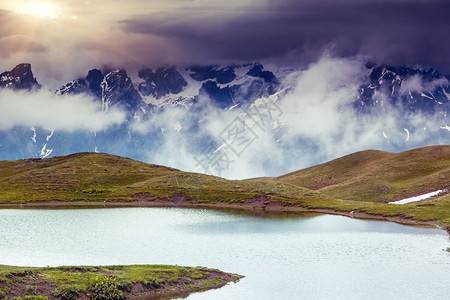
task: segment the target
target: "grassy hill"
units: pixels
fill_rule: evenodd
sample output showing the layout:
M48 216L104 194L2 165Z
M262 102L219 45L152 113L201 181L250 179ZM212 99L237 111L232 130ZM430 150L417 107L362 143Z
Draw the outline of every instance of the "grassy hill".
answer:
M271 192L276 183L267 180L235 181L202 174L184 172L174 169L156 165L148 164L113 155L93 153L78 153L73 155L43 159L31 159L15 161L0 161L0 204L65 201L68 202L83 201L87 203L98 202L115 202L152 201L172 199L176 201L187 200L199 203L230 202L245 203L265 193ZM309 193L309 189L293 186L296 196ZM281 196L280 193L273 193L274 196Z
M177 170L155 165L151 165L125 158L106 154L88 153L77 153L77 154L47 159L31 159L15 161L0 161L0 203L11 203L37 201L60 200L68 201L83 200L98 201L97 197L91 197L100 194L106 194L119 188L159 176L181 173Z
M450 146L433 146L396 154L378 151L365 151L356 153L316 166L274 178L259 178L244 180L228 180L218 177L195 173L184 172L171 168L144 163L113 155L93 153L82 153L46 159L33 159L14 161L0 161L0 207L15 207L19 205L36 207L61 206L67 207L118 206L204 206L225 207L263 211L302 211L309 210L350 215L358 217L376 216L397 221L438 221L445 225L450 221L450 197L448 193L427 201L403 205L391 205L386 202L441 189L450 189Z
M441 189L450 189L450 146L432 146L399 153L391 153L371 150L359 152L316 166L284 175L276 179L280 182L297 185L321 192L335 198L361 201L380 202L387 202Z

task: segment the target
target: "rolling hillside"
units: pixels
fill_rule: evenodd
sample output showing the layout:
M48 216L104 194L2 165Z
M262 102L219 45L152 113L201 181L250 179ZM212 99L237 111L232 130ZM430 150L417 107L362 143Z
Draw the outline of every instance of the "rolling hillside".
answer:
M377 202L388 202L437 190L450 188L450 146L432 146L399 153L391 153L371 150L359 152L316 166L284 175L276 179L280 182L297 185L321 192L332 197L351 200Z
M43 159L33 159L14 161L0 161L0 203L37 203L62 201L66 202L83 201L87 203L108 201L113 202L152 201L172 199L177 202L184 201L192 201L198 203L230 202L245 203L257 198L263 194L271 193L275 197L288 198L283 191L284 184L277 184L281 192L272 193L276 184L270 180L235 181L202 174L184 172L174 169L161 166L148 164L113 155L93 153L78 153L73 155ZM293 186L296 197L305 194L309 195L310 191L304 188Z
M450 221L450 195L447 191L436 197L425 201L403 205L390 205L385 202L450 188L450 146L435 146L417 149L397 154L375 151L365 151L352 154L327 163L274 178L259 178L244 180L228 180L218 177L195 173L190 173L166 167L149 164L113 155L94 153L82 153L45 159L33 159L13 161L0 161L0 207L78 207L129 206L166 206L235 208L256 211L290 212L311 211L342 214L357 217L373 217L409 223L438 221L446 227Z

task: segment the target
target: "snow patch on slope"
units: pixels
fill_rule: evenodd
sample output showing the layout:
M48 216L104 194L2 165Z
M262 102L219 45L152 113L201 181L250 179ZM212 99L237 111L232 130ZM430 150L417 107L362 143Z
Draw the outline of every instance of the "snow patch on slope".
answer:
M36 138L37 136L36 129L35 127L31 127L31 129L33 132L33 136L31 138L34 143L36 143Z
M390 202L387 204L406 204L419 201L424 200L429 198L441 194L439 193L447 192L447 190L443 189L445 190L439 190L425 194L412 197L403 199L401 200Z
M51 130L51 132L46 138L47 143L53 135L54 134L54 130Z
M40 152L40 156L41 158L45 158L49 156L52 153L53 149L47 149L47 144L46 142L43 146L43 147Z
M406 128L404 128L404 132L405 131L407 135L405 141L408 142L410 138L410 133L408 129Z
M191 78L189 75L190 72L184 68L177 68L177 70L181 75L187 83L180 93L174 94L170 93L158 99L152 95L146 96L141 95L143 100L146 104L150 104L154 106L157 110L167 106L171 107L178 106L182 106L188 108L192 105L194 98L198 95L204 81L197 81Z

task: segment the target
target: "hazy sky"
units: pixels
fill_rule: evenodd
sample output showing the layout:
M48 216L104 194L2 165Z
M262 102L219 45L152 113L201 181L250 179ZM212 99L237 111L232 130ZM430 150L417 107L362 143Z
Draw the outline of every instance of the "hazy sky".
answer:
M20 62L30 62L39 80L56 85L86 74L88 69L105 65L135 69L145 66L156 66L178 64L236 63L254 61L268 61L286 65L297 65L304 66L318 59L325 50L337 56L348 57L356 55L366 56L377 62L431 66L446 74L450 74L450 40L450 1L446 0L252 0L54 0L34 1L30 0L0 0L0 71L9 70Z
M448 143L448 116L437 115L431 116L385 105L379 114L358 114L349 102L357 97L358 87L368 82L365 64L368 60L378 63L432 67L444 74L450 74L450 0L83 0L0 0L0 71L10 70L19 63L30 62L38 81L54 90L69 81L86 75L89 69L106 67L125 67L129 75L136 76L138 68L176 65L262 62L300 68L282 80L293 90L276 100L283 115L268 127L256 133L258 137L245 153L238 157L230 157L234 163L221 175L231 178L276 175L363 149L379 149L393 151L434 144ZM69 95L61 99L45 88L36 93L28 94L0 91L0 132L21 126L68 132L102 130L125 123L126 117L124 111L114 110L104 114L92 98L86 95ZM147 161L198 172L197 149L191 147L200 135L213 137L212 141L220 145L220 133L239 116L240 110L225 111L216 109L208 111L199 131L181 135L172 127L185 117L188 125L191 118L182 109L167 109L146 121L131 123L133 134L146 134L152 130L166 129L160 148L149 150ZM401 93L447 83L447 79L429 82L413 77L403 83ZM380 93L377 97L382 100L391 95Z

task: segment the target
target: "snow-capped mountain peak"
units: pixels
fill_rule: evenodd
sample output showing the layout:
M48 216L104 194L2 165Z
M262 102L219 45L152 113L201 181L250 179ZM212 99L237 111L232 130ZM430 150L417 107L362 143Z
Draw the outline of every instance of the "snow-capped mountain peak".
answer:
M36 79L33 75L31 68L31 64L27 63L23 63L18 65L10 71L7 71L0 74L0 87L13 89L20 90L26 90L37 89L41 87L38 83Z

